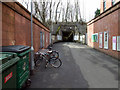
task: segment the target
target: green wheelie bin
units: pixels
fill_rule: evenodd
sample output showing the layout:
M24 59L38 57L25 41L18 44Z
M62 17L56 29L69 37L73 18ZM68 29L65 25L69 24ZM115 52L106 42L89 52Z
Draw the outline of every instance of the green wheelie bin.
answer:
M18 89L22 88L22 87L26 82L30 81L29 76L30 76L29 63L29 57L30 47L29 46L17 45L14 45L10 46L3 46L2 49L3 53L4 51L7 52L5 51L10 52L15 52L20 59L17 64L17 87Z
M0 84L0 89L11 88L16 88L16 68L17 70L16 66L18 61L19 61L19 57L17 57L16 53L4 52L0 52L0 78L1 82L0 80L1 84L0 82L1 86Z

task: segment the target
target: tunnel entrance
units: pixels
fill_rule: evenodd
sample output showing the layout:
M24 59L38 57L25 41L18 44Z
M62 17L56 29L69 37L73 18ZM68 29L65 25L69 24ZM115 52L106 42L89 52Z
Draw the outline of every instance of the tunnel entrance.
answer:
M63 31L62 34L63 41L68 42L73 42L73 31Z

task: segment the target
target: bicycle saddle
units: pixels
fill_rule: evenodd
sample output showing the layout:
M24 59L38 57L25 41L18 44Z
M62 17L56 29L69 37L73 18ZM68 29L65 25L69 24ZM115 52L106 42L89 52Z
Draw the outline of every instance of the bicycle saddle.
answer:
M47 48L50 50L53 48L51 47Z

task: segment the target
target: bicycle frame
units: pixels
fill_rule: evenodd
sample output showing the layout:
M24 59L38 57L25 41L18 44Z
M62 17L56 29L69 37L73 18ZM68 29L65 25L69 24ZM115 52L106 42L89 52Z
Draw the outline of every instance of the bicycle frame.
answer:
M53 63L52 62L57 59L59 58L59 56L58 51L47 49L43 50L40 51L42 52L39 51L36 53L38 56L40 58L35 61L36 65L36 66L40 64L39 63L40 61L38 60L45 60L46 64L46 68L48 64L52 65ZM57 53L57 57L56 54L55 53ZM51 60L52 60L52 61L51 62Z

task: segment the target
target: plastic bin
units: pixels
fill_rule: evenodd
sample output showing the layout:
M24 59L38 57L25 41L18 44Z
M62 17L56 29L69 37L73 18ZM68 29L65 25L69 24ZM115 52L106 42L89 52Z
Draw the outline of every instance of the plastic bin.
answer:
M1 80L2 84L1 87L2 85L2 89L7 88L16 88L16 64L19 60L19 56L18 58L17 55L14 53L6 52L0 52L0 75L2 78L2 82Z
M20 59L18 63L17 64L17 88L22 88L22 87L25 83L29 77L30 73L29 68L29 57L30 47L28 46L18 45L15 45L11 46L4 46L2 47L2 51L13 52L15 52Z

